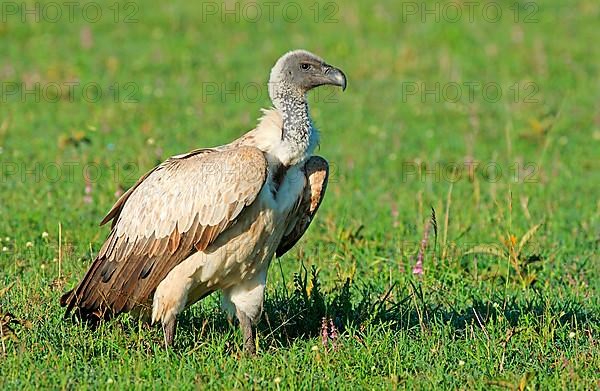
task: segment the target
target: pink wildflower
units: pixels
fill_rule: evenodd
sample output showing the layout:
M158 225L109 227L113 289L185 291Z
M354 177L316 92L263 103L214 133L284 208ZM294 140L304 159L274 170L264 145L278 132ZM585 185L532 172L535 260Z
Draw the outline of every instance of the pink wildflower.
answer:
M416 263L412 270L413 274L421 276L423 275L423 261L429 238L430 221L428 221L425 226L422 240L421 241Z

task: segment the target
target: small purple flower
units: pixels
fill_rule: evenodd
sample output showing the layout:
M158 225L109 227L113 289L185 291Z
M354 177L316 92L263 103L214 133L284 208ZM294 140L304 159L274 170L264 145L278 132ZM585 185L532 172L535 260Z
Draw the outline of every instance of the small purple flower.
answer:
M417 261L415 265L412 270L413 274L421 276L423 275L423 261L429 238L430 222L429 220L425 226L422 240L421 241L419 251L417 255Z
M336 341L338 337L338 331L332 319L329 320L330 326L330 330L329 337L331 341L332 346L335 351L336 347Z
M322 342L323 346L327 346L328 344L329 335L328 332L328 323L326 318L324 316L322 319L321 332Z
M330 343L333 350L337 350L336 343L338 336L338 331L332 319L330 318L322 317L321 331L322 343L326 348Z
M85 195L83 198L83 202L87 204L89 204L93 202L92 193L93 189L92 184L88 177L86 175L85 180L85 189L84 191Z

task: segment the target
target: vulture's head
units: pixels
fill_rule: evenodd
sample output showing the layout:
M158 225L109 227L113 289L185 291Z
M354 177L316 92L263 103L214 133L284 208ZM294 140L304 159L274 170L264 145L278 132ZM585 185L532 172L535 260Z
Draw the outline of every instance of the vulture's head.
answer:
M345 90L347 82L345 74L339 69L326 63L323 59L305 50L296 50L287 53L280 58L272 68L269 83L269 92L272 99L283 94L291 93L304 95L311 89L324 85L331 85L338 86Z

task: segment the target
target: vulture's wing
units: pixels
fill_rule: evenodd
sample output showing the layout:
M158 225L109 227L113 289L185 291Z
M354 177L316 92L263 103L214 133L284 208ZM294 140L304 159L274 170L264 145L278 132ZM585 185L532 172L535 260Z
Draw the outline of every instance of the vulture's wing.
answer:
M323 199L328 182L329 168L327 161L321 157L317 156L312 156L305 164L304 170L307 180L303 196L295 212L292 220L276 251L276 256L280 257L295 245L307 230L319 207Z
M62 297L61 304L67 307L67 315L76 307L83 318L90 320L105 318L147 303L158 285L174 267L196 251L203 251L225 230L233 224L244 208L254 202L265 182L267 173L267 162L262 152L258 148L243 146L237 148L221 150L205 149L170 158L147 174L117 201L102 223L113 220L111 232L86 275L77 288Z

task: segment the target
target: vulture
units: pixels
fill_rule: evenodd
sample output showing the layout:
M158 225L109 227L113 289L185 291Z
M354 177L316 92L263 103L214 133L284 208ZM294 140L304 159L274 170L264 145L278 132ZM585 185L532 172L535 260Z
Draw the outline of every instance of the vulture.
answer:
M310 225L324 196L328 179L329 167L326 159L312 154L319 143L319 133L312 122L306 95L312 89L326 84L346 88L346 77L342 70L330 65L316 55L304 50L293 50L278 59L270 73L268 89L273 108L264 110L255 128L229 144L211 148L198 149L168 159L143 176L118 199L100 225L112 222L110 233L81 282L61 297L61 305L66 307L66 314L94 324L126 312L138 314L152 323L161 322L166 348L173 344L178 316L186 308L216 291L221 291L221 305L230 318L237 317L244 339L244 350L255 355L255 327L261 315L268 269L274 256L280 257L295 245Z

